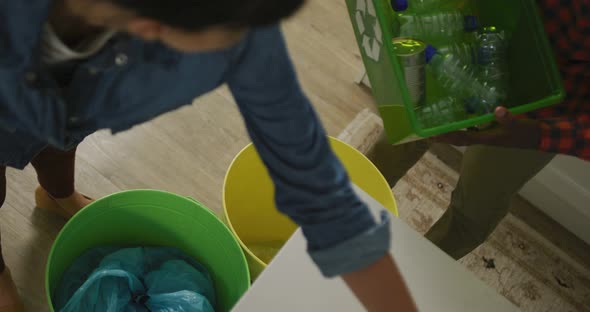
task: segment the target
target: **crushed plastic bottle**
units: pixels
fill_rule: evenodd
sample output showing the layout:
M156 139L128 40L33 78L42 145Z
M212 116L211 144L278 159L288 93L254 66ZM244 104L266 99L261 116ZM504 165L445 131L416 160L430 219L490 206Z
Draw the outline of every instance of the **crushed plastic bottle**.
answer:
M404 37L416 39L432 44L439 45L447 44L450 42L457 42L461 40L465 32L473 32L477 30L478 26L477 17L470 15L465 16L459 10L451 10L440 12L420 15L416 14L407 14L403 13L397 14L397 24L394 28L400 27L397 32L397 37ZM396 33L396 28L393 32Z
M505 32L494 27L486 27L477 33L478 51L478 77L484 85L491 89L495 89L498 96L498 101L502 102L506 100L507 96L509 73L508 75L507 54L508 45L507 36Z
M392 9L396 12L401 12L424 13L443 10L451 9L455 9L459 7L464 8L464 0L391 0L390 2Z
M429 45L425 52L427 64L432 70L435 76L443 88L455 97L459 99L470 99L472 105L477 112L489 113L494 109L497 104L497 95L494 90L487 87L479 80L475 72L470 66L463 64L459 58L452 54L442 54L435 48Z
M426 12L441 7L441 0L391 0L391 5L395 12L403 12L409 9L413 12Z
M447 96L449 97L442 98L416 111L416 113L418 120L423 127L431 127L439 125L451 123L461 119L465 118L466 114L463 105L460 100L452 96Z
M441 54L451 54L455 56L460 60L463 65L474 65L478 64L478 47L474 44L466 43L465 41L461 43L453 43L445 46L441 46L438 50Z

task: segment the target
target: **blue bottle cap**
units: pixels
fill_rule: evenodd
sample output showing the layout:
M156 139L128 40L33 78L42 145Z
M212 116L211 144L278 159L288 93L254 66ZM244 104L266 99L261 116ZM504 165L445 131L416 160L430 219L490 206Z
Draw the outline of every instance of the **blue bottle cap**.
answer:
M437 50L434 46L430 45L426 45L428 46L425 49L425 53L426 63L430 63L430 62L434 56L437 52Z
M470 15L466 15L465 17L464 15L465 31L468 32L472 32L476 31L479 27L479 23L476 16Z
M408 9L408 0L391 0L391 2L390 2L393 9L394 10L398 12L400 12L404 11Z

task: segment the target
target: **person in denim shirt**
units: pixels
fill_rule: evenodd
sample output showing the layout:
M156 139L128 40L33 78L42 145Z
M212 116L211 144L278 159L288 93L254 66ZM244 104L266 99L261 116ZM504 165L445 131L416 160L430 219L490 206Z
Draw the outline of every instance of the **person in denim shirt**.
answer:
M276 186L276 202L280 210L300 225L308 241L308 252L326 277L341 276L370 311L386 311L394 308L398 311L416 310L388 251L390 241L388 219L374 220L364 203L353 193L348 176L330 148L325 133L314 110L298 84L281 32L277 23L297 10L304 1L299 0L30 0L28 1L0 1L0 178L0 194L3 203L5 192L5 167L21 168L32 162L38 174L40 186L36 193L37 205L69 218L91 201L74 190L74 163L76 146L88 135L100 129L122 131L191 102L195 98L227 83L241 111L249 133ZM0 255L0 311L20 311L21 307L8 271Z

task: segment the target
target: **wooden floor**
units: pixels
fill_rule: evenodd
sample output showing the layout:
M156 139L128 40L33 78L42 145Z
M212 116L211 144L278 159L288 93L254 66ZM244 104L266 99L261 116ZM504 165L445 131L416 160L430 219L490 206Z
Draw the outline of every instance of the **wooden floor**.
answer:
M106 132L97 133L89 138L79 148L77 164L77 184L79 189L89 195L98 197L121 190L140 188L153 188L166 190L195 197L214 210L219 211L221 207L221 193L224 174L234 155L249 142L236 107L227 89L223 88L195 101L194 105L167 115L115 137ZM287 22L284 27L291 52L300 76L302 84L317 108L330 134L337 135L354 117L360 110L372 106L372 98L352 82L361 69L361 61L345 6L345 2L341 0L312 0L297 17ZM0 224L5 258L12 270L28 311L42 312L47 310L44 292L44 265L53 240L64 223L58 218L34 209L33 192L37 184L34 171L30 167L23 171L9 170L7 174L8 186L6 203L0 211Z

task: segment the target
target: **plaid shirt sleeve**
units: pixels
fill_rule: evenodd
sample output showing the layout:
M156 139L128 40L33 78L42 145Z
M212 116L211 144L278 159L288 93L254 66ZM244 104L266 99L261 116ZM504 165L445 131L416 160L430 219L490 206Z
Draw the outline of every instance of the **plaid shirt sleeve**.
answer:
M555 106L529 113L527 117L540 120L541 136L539 149L548 152L572 155L590 161L590 0L582 0L559 1L554 0L538 0L544 19L545 29L555 53L567 96L564 102Z
M540 121L541 135L541 139L539 145L540 150L553 153L572 155L590 162L590 64L580 63L573 64L561 64L560 68L566 92L566 98L564 102L552 107L530 113L529 117Z
M541 140L539 146L540 150L553 153L567 154L572 155L585 160L590 161L590 116L586 115L582 115L577 117L563 118L545 120L541 121Z

